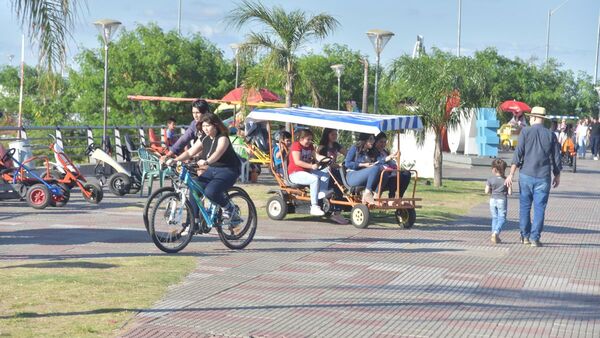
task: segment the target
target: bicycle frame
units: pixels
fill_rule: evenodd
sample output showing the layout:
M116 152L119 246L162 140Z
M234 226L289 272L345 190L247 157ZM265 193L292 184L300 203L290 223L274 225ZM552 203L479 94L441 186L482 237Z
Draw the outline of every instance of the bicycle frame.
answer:
M17 175L19 171L24 170L31 176L44 185L48 188L51 194L57 196L62 197L63 195L61 188L54 184L50 184L38 175L36 174L28 167L23 163L20 162L11 155L13 162L17 164L19 168L15 168L13 179L13 184L17 183Z
M202 196L204 196L204 190L192 177L188 169L185 165L181 165L179 179L184 184L175 190L181 194L182 204L182 209L188 198L188 192L191 191L193 202L198 208L202 217L206 221L206 225L210 228L214 227L216 223L218 209L216 204L211 201L209 210L207 210L202 202Z

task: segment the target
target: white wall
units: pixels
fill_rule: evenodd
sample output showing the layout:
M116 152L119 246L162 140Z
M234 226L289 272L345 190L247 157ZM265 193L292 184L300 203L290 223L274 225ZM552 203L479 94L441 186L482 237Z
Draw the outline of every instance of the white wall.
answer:
M435 145L435 137L432 131L426 133L425 141L422 146L417 145L416 137L412 131L408 131L404 134L401 134L400 141L401 161L404 163L414 162L415 166L412 168L418 171L419 177L433 178L434 174L433 161L433 156ZM397 144L397 138L394 136L394 149L398 149Z

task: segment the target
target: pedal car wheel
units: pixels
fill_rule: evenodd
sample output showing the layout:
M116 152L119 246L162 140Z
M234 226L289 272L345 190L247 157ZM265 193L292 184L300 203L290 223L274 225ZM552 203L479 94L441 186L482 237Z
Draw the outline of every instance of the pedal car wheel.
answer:
M35 184L28 189L27 196L27 201L28 205L36 209L45 209L49 204L51 199L51 195L49 189L45 185L41 184Z
M351 212L351 216L350 218L353 225L357 228L363 229L368 227L370 219L370 212L367 206L361 204L357 204L352 208Z
M411 229L414 224L416 220L416 213L415 209L397 209L395 213L396 216L398 221L399 226L401 226L406 229Z
M98 184L92 183L86 183L84 186L84 190L89 193L89 196L84 193L84 197L86 201L90 203L97 204L103 199L103 193L102 189Z
M288 210L287 204L281 196L277 195L268 199L267 204L267 211L268 217L274 220L280 220L284 219L287 214Z
M109 179L108 184L109 190L114 194L118 196L122 196L126 194L130 191L131 187L131 182L130 177L123 173L117 173L112 175Z
M50 203L51 206L57 207L61 207L65 206L68 202L70 198L70 189L66 184L60 183L56 184L61 188L63 195L63 196L58 197L60 196L52 195L52 197Z

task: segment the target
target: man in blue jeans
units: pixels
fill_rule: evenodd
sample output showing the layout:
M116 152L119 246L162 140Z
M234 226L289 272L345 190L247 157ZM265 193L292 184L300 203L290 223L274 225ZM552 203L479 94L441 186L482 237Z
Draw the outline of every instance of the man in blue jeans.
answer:
M546 110L542 107L534 107L530 114L530 126L522 129L518 139L518 145L514 152L510 173L507 177L505 183L508 187L512 187L512 177L519 166L520 220L521 243L536 247L541 247L540 237L543 230L545 211L547 204L551 185L556 188L560 182L561 161L560 156L560 147L556 135L545 127L543 122L546 117ZM530 215L532 204L534 209L533 224ZM554 174L554 180L551 179Z

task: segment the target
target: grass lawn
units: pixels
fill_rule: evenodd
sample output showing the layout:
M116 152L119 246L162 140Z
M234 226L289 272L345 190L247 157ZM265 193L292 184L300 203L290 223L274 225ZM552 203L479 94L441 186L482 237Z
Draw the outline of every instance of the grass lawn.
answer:
M146 256L148 257L49 261L20 261L0 262L0 336L29 337L42 337L55 336L70 337L93 336L114 336L117 330L140 309L147 308L163 296L168 286L178 283L196 267L196 258L177 256Z
M485 183L476 181L443 180L443 186L440 188L436 188L432 185L427 185L426 180L420 179L417 185L415 197L424 199L416 204L423 207L417 210L417 226L433 226L454 220L468 212L472 206L485 202L489 197L484 192ZM272 195L267 192L270 190L277 189L277 184L273 183L269 185L257 184L241 184L240 186L246 190L252 198L256 206L258 212L259 218L263 218L267 217L266 208L266 201ZM390 212L385 212L375 211L372 214L374 224L383 225L387 224L392 225L396 224L395 216ZM309 219L313 217L303 214L289 214L285 218L304 218ZM408 197L412 191L412 183L404 196ZM346 212L345 217L349 216Z

